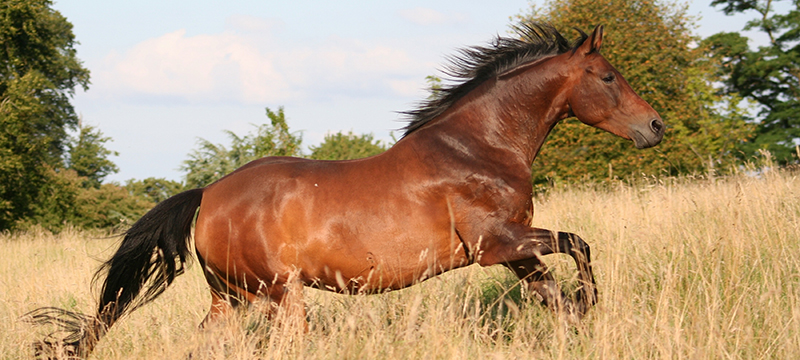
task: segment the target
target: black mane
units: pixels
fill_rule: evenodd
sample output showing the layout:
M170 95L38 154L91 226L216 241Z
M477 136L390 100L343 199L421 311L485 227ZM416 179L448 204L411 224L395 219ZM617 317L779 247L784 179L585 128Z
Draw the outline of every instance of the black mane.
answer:
M486 47L477 46L460 50L458 55L450 57L448 66L442 71L457 83L450 85L446 85L439 89L432 90L432 98L421 103L418 109L402 113L410 118L408 125L404 127L404 136L406 136L434 119L448 109L454 103L485 81L520 65L549 56L565 53L582 44L587 38L586 33L580 32L581 36L574 45L564 38L551 24L526 23L514 28L517 38L498 37Z

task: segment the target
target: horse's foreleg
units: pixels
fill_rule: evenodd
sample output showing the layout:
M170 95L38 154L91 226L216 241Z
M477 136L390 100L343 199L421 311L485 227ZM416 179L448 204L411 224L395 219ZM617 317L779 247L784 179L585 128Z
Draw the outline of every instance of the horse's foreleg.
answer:
M554 281L540 270L538 275L536 265L541 266L538 256L556 253L563 253L572 257L576 263L578 271L578 280L582 283L577 292L577 300L574 310L581 317L597 300L597 294L596 285L591 265L590 247L580 237L574 234L562 232L554 232L543 229L532 228L519 224L509 224L506 233L512 236L494 238L479 248L477 258L480 265L506 264L519 275L527 271L524 276L532 274L540 279L534 286L541 287L545 294L538 291L546 300L557 299L558 295L551 295L555 291L560 292ZM523 265L522 269L514 269L511 265Z
M521 260L503 264L511 270L524 282L527 290L538 295L543 305L557 312L563 311L571 307L572 301L565 296L553 277L548 271L546 265L537 258L529 258L531 259Z

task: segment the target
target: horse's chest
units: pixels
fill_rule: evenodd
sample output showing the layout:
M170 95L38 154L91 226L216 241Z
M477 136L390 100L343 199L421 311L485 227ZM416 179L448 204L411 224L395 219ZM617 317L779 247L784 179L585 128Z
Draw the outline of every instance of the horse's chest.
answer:
M531 210L532 205L531 198L532 198L530 184L520 184L516 181L507 181L500 177L494 177L474 174L468 177L466 182L468 190L465 193L466 206L473 207L500 216L517 216Z

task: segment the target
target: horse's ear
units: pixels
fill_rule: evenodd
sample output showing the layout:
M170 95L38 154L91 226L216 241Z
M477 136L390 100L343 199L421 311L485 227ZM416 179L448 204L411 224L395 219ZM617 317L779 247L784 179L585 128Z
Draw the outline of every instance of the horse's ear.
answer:
M577 51L585 55L588 55L594 52L599 52L602 43L603 31L603 25L598 25L593 31L591 35L587 35L581 30L576 28L586 40L582 43Z
M603 25L599 25L598 24L592 33L590 43L591 41L591 51L589 52L599 52L601 47L603 35Z

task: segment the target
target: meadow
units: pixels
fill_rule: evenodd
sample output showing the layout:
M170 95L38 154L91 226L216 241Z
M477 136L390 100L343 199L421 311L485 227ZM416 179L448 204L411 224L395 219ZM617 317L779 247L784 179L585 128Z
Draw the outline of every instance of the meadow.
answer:
M469 267L444 274L416 286L386 294L349 296L304 289L309 330L279 314L278 326L254 312L242 314L229 323L200 331L197 327L207 311L211 298L196 262L158 299L118 322L100 343L92 358L99 359L520 359L786 359L800 355L800 182L797 171L776 170L754 174L720 178L643 178L595 185L560 187L536 198L535 226L579 233L591 246L600 300L579 325L566 324L522 290L514 276L502 267ZM0 235L0 359L32 359L31 343L46 334L20 320L24 313L41 306L56 306L88 313L96 306L90 283L98 264L112 253L117 240L97 233L68 230L56 235L38 231ZM566 288L575 285L574 262L563 255L543 257Z

